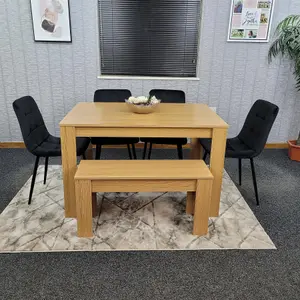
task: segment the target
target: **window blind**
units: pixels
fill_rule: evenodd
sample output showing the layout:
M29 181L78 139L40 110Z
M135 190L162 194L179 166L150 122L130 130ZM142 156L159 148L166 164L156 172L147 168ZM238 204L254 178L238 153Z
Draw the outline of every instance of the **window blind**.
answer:
M100 37L101 71L102 75L125 75L148 76L191 77L195 77L196 73L200 11L201 4L199 0L98 0L99 4L99 17Z

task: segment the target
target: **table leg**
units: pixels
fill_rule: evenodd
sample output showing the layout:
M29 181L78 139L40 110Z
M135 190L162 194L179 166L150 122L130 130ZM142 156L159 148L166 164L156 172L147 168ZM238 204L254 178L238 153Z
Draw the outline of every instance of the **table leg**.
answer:
M209 217L211 192L212 184L212 180L198 180L197 182L197 186L195 204L194 221L193 230L193 234L196 235L206 235L208 232L208 227Z
M63 177L64 191L64 196L65 218L76 218L76 208L75 191L75 187L74 178L76 171L77 167L76 144L75 127L61 127L61 138L62 160Z
M77 225L78 237L91 237L93 236L92 227L92 198L91 181L89 180L77 180L76 183L76 197L77 219Z
M203 155L203 149L198 138L194 138L192 139L191 140L191 150L190 159L202 159ZM194 214L195 198L195 192L187 192L186 209L186 213L189 214Z
M91 160L93 160L93 146L90 142L90 144L87 150L86 151L86 159Z
M203 148L201 144L200 145L200 140L198 138L195 138L191 139L191 159L202 159L203 157Z
M194 214L195 198L196 193L194 192L187 192L186 207L186 214L194 215L192 214Z
M223 174L224 164L225 153L227 133L227 129L219 128L214 128L212 136L212 144L210 158L210 170L214 177L213 184L211 201L210 210L210 216L215 217L219 216L219 211L221 191Z
M97 193L92 193L92 213L93 217L97 217L98 213L97 200Z

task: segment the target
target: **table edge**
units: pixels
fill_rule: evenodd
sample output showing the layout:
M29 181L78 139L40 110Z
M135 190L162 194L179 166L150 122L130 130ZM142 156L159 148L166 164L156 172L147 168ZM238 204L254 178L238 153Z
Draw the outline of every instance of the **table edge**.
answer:
M143 125L139 126L127 126L117 125L113 126L113 125L108 126L104 125L93 125L70 123L64 123L62 120L59 124L60 127L66 127L87 128L99 128L124 129L128 128L149 129L159 129L157 128L164 129L214 129L212 128L229 129L229 125L224 121L225 125L205 126L200 126L202 127L196 126L191 126L187 127L183 126L144 126Z

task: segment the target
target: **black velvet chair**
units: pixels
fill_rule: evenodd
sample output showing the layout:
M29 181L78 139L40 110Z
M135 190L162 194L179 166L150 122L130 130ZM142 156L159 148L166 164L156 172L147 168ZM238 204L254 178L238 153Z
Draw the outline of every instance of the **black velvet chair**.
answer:
M101 149L103 145L127 145L128 153L131 160L132 158L131 152L130 148L130 144L132 146L133 158L136 159L135 144L139 142L139 138L107 137L93 137L92 140L92 144L96 145L96 159L100 159L101 153ZM101 89L95 91L94 98L94 102L123 102L131 96L131 91L124 89Z
M141 141L144 142L143 160L144 159L146 158L147 147L148 143L150 143L148 155L148 159L150 159L152 150L152 144L156 144L177 145L177 150L179 159L183 159L183 155L182 146L188 143L186 138L141 138ZM162 103L185 103L185 94L183 91L175 90L154 89L150 91L150 96L154 96L158 99L160 99Z
M279 110L279 107L267 101L261 100L257 100L253 105L248 114L242 129L237 137L227 139L225 158L237 158L239 163L239 185L241 185L242 177L242 159L250 159L253 181L257 205L259 205L259 201L256 177L254 163L253 159L261 153L265 146L270 132ZM205 151L203 160L205 160L211 149L211 139L199 139Z
M35 101L31 96L26 96L13 101L13 107L20 125L21 130L25 145L28 151L35 155L36 159L32 178L28 204L32 203L31 202L40 157L45 157L44 185L46 183L48 164L49 157L57 157L61 156L61 143L60 138L51 135L46 128L43 118ZM84 155L90 143L90 138L77 138L77 155Z

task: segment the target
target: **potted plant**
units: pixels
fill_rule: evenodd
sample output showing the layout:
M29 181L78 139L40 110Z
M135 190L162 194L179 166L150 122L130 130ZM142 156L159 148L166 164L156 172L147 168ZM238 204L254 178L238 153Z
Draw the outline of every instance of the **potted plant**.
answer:
M272 59L280 55L288 58L292 61L293 65L294 73L296 81L296 87L300 92L300 15L290 15L281 22L280 22L275 31L275 40L271 46L268 55L269 63L271 63ZM293 160L300 161L300 132L297 140L288 141L289 151L289 157Z

